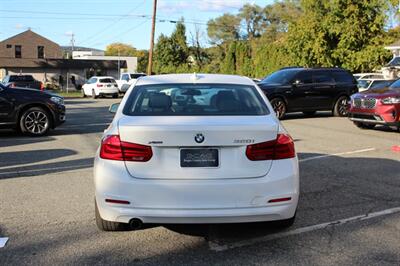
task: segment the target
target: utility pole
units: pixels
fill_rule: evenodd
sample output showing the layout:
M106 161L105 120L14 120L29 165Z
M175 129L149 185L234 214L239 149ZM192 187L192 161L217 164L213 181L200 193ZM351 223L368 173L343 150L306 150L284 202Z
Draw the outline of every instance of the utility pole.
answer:
M156 17L157 4L157 0L154 0L153 5L153 11L152 22L151 39L150 43L149 56L147 73L149 75L153 74L152 73L152 67L154 42L155 27Z
M118 47L118 79L120 79L120 51Z
M70 39L71 45L71 57L73 58L74 45L75 41L74 37L74 33L71 33L71 41Z

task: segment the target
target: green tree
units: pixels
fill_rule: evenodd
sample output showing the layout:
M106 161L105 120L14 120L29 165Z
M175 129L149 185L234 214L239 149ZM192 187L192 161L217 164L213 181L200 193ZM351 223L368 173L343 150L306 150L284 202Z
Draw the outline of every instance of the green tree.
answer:
M224 42L229 41L238 40L240 36L240 23L241 19L237 16L230 14L225 13L221 16L214 19L209 20L207 24L207 33L210 39L213 44L220 44Z
M186 30L183 21L179 21L176 25L175 29L171 35L171 38L163 34L160 35L155 46L155 61L154 68L156 73L188 72L189 70L189 66L188 62L189 50L186 40Z
M230 43L230 44L223 63L222 68L222 73L227 74L235 74L236 70L236 42L234 41Z
M113 43L106 46L105 55L110 56L118 56L118 54L121 56L137 56L138 50L131 45L122 43Z
M187 45L186 34L186 28L184 24L183 20L177 23L175 29L172 34L170 38L173 51L174 57L173 65L178 66L182 65L187 64L187 59L189 55L189 50Z
M302 7L304 11L304 15L289 29L288 40L288 47L297 65L308 66L340 66L355 71L371 70L387 57L388 53L383 48L383 40L387 6L385 0L370 0L366 1L354 0L340 0L326 1L302 0Z
M260 6L253 4L255 5L249 4L245 4L240 10L238 16L240 18L244 21L246 32L246 37L250 39L261 36L262 33L264 29L265 19L263 10Z

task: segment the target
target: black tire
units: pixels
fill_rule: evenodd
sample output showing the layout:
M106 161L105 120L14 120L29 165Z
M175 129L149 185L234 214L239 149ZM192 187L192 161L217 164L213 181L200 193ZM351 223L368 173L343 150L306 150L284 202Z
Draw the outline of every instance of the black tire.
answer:
M41 107L31 107L23 112L20 118L19 124L21 132L24 134L34 136L42 136L47 134L51 127L52 120L50 114L46 110Z
M82 98L86 98L86 95L84 89L82 88L81 90L82 94Z
M95 99L98 97L98 95L97 97L94 89L92 89L92 98Z
M308 117L314 116L316 112L317 111L304 111L303 114Z
M282 98L275 98L270 101L270 102L275 112L278 119L282 119L285 115L287 110L286 104Z
M129 224L122 223L116 222L107 221L102 219L99 213L97 203L95 200L95 214L96 224L98 228L102 231L125 231L129 230Z
M375 126L375 124L371 124L359 122L354 122L354 123L358 128L365 129L373 129Z
M346 96L343 96L339 97L335 104L334 108L333 113L334 116L343 117L347 117L348 115L348 102L349 98Z
M118 98L119 94L117 93L116 93L112 95L112 98Z

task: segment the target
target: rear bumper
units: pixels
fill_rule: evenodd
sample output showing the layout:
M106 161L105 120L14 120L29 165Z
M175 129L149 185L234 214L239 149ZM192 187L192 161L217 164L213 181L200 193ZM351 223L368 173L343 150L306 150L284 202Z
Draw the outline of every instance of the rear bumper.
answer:
M280 220L293 217L297 208L299 193L299 174L297 158L274 161L269 174L261 178L213 180L147 180L132 178L127 172L123 162L104 160L97 158L95 162L94 173L97 205L101 216L104 220L127 223L131 218L139 218L145 223L233 223ZM129 205L116 204L104 202L106 198L130 201ZM267 203L270 199L291 197L291 200L278 203Z
M116 88L102 89L98 90L98 95L111 95L118 94L119 92L119 91L118 87L114 87Z

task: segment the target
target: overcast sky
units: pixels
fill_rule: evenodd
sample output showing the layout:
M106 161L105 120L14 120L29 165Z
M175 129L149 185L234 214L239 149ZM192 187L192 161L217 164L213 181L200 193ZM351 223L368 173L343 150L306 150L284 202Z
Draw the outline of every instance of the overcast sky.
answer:
M70 45L71 33L74 33L76 46L81 46L104 49L106 45L115 42L121 42L128 43L139 49L148 49L150 40L152 5L154 0L0 0L0 18L1 22L0 33L0 39L5 39L29 28L61 45ZM158 0L158 9L157 17L158 21L156 27L156 38L160 33L170 34L174 28L174 24L169 20L179 20L182 16L186 21L188 35L193 32L196 24L204 33L204 40L206 40L206 24L209 19L217 17L225 13L237 13L240 7L247 3L255 3L263 7L274 0L192 0L188 1L178 0Z

